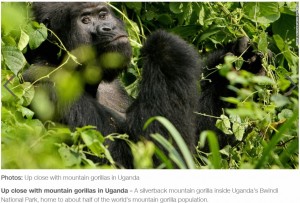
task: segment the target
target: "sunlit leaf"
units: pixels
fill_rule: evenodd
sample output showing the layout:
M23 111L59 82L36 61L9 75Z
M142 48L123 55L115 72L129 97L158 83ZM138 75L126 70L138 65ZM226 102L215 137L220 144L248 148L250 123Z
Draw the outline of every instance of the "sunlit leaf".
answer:
M46 29L45 25L41 24L39 26L32 30L29 34L30 39L29 40L29 45L31 49L35 49L40 46L42 42L44 42L47 38L47 27Z
M29 36L22 30L21 29L21 34L18 44L18 49L21 51L26 47L29 42Z
M26 60L24 56L20 50L16 47L7 46L3 46L1 52L2 50L2 53L5 63L10 70L16 75L17 75L20 70L26 65Z
M243 9L246 14L252 21L260 23L264 25L274 22L279 19L280 15L278 3L270 2L246 2L248 3L244 3Z
M216 127L223 131L225 134L229 134L229 135L233 134L231 130L231 125L230 121L228 117L224 115L221 115L220 119L218 119L216 123Z
M61 157L65 164L65 166L71 167L72 166L76 166L80 164L81 160L81 159L79 155L80 154L72 150L66 146L61 146L58 150L59 153Z

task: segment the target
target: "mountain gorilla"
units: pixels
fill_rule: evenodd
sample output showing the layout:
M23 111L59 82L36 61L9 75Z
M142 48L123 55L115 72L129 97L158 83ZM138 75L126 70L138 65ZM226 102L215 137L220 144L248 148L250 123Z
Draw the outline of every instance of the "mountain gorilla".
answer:
M191 151L193 152L199 136L199 132L205 129L214 128L214 121L202 117L197 119L195 112L210 109L212 114L220 113L222 106L218 106L221 92L211 83L201 96L197 85L201 74L218 64L222 62L224 55L228 52L235 52L231 47L220 50L206 57L205 64L200 59L196 50L179 37L163 31L156 31L147 39L141 51L143 62L142 80L139 87L140 91L138 97L133 101L126 93L117 78L118 74L126 69L131 57L131 49L128 37L122 21L116 17L105 3L83 3L71 2L59 3L55 2L47 3L33 3L33 12L35 20L46 25L53 33L49 31L48 38L39 48L30 52L27 57L28 61L32 65L23 75L25 81L33 82L36 86L36 95L32 103L32 107L38 117L45 120L50 119L68 125L71 129L88 125L94 125L104 136L115 132L127 133L131 141L138 141L143 137L150 140L150 133L159 133L169 139L168 133L163 126L156 122L152 123L144 132L143 125L152 116L164 116L172 122L181 134ZM115 161L121 166L128 168L132 168L132 157L128 145L124 142L117 140L109 144L109 149ZM46 97L49 101L46 110L52 112L48 117L45 112L40 110L39 95L40 89L47 92ZM77 57L77 63L70 60L67 50ZM213 80L219 86L223 91L226 85L219 81ZM100 104L96 97L99 82L100 84L98 94ZM49 73L50 77L42 77ZM157 165L159 160L154 159ZM75 85L79 80L80 85ZM59 38L64 45L60 44Z

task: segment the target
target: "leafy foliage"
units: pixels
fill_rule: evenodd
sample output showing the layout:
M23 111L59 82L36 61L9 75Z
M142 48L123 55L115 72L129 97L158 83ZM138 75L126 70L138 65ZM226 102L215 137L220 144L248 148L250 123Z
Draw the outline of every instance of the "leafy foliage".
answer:
M115 134L104 137L91 126L80 128L73 132L63 126L48 121L44 123L34 118L34 113L28 107L35 93L31 83L20 83L21 79L20 73L29 66L24 56L28 49L36 49L47 37L47 33L51 32L43 25L32 21L30 14L30 3L14 3L6 2L1 4L2 14L1 65L1 83L9 88L13 95L6 88L2 88L1 128L2 168L115 168L116 166L107 149L106 140L122 139L127 141L133 151L134 159L134 167L139 168L152 168L152 157L155 153L164 162L159 168L174 168L173 162L180 168L299 168L298 156L299 152L298 117L298 75L299 59L298 46L296 36L296 14L297 4L293 2L286 3L282 2L246 2L242 3L234 2L225 3L179 2L140 3L142 2L112 3L112 7L117 15L124 20L127 26L134 54L130 67L127 73L122 74L121 78L129 94L135 97L138 93L137 85L141 77L139 52L143 42L148 34L157 29L164 29L177 34L196 46L200 53L207 53L242 36L248 36L256 46L254 50L262 56L263 70L264 74L255 75L239 68L243 62L239 56L234 57L229 56L225 59L225 63L215 67L220 74L230 80L229 88L235 92L237 96L222 99L238 106L233 109L224 109L224 114L219 116L216 126L228 136L235 136L237 141L236 145L219 148L214 132L202 132L197 151L192 160L177 132L168 121L162 118L155 118L164 124L182 151L178 153L169 141L164 139L161 135L154 134L152 138L167 149L168 154L164 154L153 142L144 140L134 144L128 140L126 135ZM88 155L108 159L108 164L100 166L89 159ZM210 153L202 152L206 138L209 144ZM77 60L73 56L69 55L69 60Z

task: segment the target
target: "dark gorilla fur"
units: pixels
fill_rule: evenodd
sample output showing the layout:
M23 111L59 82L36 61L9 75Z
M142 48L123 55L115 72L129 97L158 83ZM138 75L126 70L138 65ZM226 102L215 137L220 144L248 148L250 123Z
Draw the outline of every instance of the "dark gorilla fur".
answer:
M123 23L115 17L105 3L49 3L33 3L33 10L36 21L43 23L59 37L68 50L72 51L83 45L92 46L96 51L96 55L100 57L103 53L114 52L122 54L126 60L117 69L108 67L98 67L104 72L101 83L90 84L86 84L84 91L80 96L67 103L63 103L57 97L52 78L39 81L38 86L47 90L51 101L55 105L56 113L52 120L68 125L71 129L88 125L92 125L105 135L112 133L127 133L133 142L145 139L150 139L150 133L159 133L169 139L168 132L160 123L154 122L144 131L143 126L150 117L157 116L163 116L172 122L181 134L189 148L193 153L201 131L209 129L218 131L215 127L215 119L196 115L195 112L199 112L217 116L221 115L222 109L228 105L220 100L220 96L231 94L226 88L228 81L217 74L211 74L210 78L212 82L205 81L201 82L201 95L197 83L201 74L209 75L211 69L222 62L224 57L228 53L239 54L246 50L245 43L249 44L247 40L238 41L235 45L230 45L200 59L196 50L179 37L161 30L155 32L149 36L141 51L143 61L142 78L139 95L134 101L128 96L120 83L116 78L118 74L126 68L131 56L131 49ZM33 82L63 63L64 55L58 57L59 48L53 43L57 40L50 33L48 39L39 48L28 53L27 58L29 62L33 64L23 75L25 81ZM109 143L109 149L114 159L120 167L133 168L131 152L127 144L119 140ZM87 24L84 15L91 15L95 12L105 15L91 18L93 23ZM84 63L75 70L80 73L88 64ZM227 143L219 130L219 139L223 144ZM159 164L158 159L154 158L155 164ZM98 91L98 102L96 97Z
M126 59L123 66L112 69L109 67L99 67L103 73L102 81L112 81L124 69L126 69L131 57L131 49L124 26L123 22L114 16L105 3L50 3L33 3L33 11L36 21L43 23L58 36L63 43L67 50L71 51L81 46L90 45L96 50L96 57L108 52L114 52L121 53ZM43 80L39 82L39 86L45 86L50 92L50 98L56 106L56 111L54 120L68 125L72 128L88 125L93 125L105 135L111 133L121 131L124 120L113 111L98 103L96 99L96 95L99 82L92 84L85 84L84 93L78 98L68 104L62 104L57 97L51 77L50 80ZM48 39L37 49L29 53L27 58L33 65L22 75L25 81L32 82L56 68L64 61L65 54L61 54L61 58L57 56L60 50L56 44L57 40L50 32ZM88 25L81 23L81 17L88 14L94 10L107 13L107 20L95 20L92 25ZM76 71L80 72L88 65L89 61L85 62L77 67ZM119 36L126 37L126 39L121 39Z
M197 51L180 38L174 35L161 31L157 31L147 39L142 50L143 64L143 72L139 95L127 111L127 123L129 130L129 135L134 135L133 139L136 141L139 139L138 135L144 135L146 139L150 139L149 135L152 133L159 133L163 135L168 135L167 130L158 123L154 121L144 132L142 129L148 118L159 115L168 119L178 130L192 152L194 151L196 138L195 129L195 116L194 112L196 105L198 96L197 85L197 81L199 77L199 72L200 62Z

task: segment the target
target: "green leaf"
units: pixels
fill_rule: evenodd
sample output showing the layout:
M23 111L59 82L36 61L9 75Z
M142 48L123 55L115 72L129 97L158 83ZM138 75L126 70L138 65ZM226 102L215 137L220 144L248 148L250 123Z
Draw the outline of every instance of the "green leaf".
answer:
M26 47L29 42L29 36L22 30L21 29L21 34L18 44L18 49L21 51Z
M82 132L81 131L81 135L82 139L86 145L95 155L100 156L104 151L102 147L103 145L101 144L104 140L103 136L97 131L95 130L86 130Z
M263 33L260 33L259 37L258 46L258 50L262 51L263 53L267 53L268 51L268 47L267 34L265 32L261 32Z
M275 134L267 145L268 146L264 147L264 150L262 155L258 161L255 167L257 169L263 168L269 158L272 157L272 152L276 147L277 144L281 139L284 135L284 134L288 132L290 128L294 125L294 122L298 119L299 115L298 112L298 108L293 114L293 116L286 121L280 128L278 132Z
M199 13L199 17L198 21L199 19L199 24L203 26L204 24L205 17L205 13L204 6L199 6L201 7Z
M236 139L239 141L241 141L245 132L245 127L239 123L235 122L234 122L232 126L232 130L234 134Z
M200 136L200 143L205 143L206 137L208 140L209 148L212 154L212 164L215 169L220 169L221 167L221 156L219 150L219 145L218 140L214 132L210 131L203 131Z
M285 44L284 40L279 36L281 35L275 35L277 34L273 35L273 39L274 39L278 48L282 51L284 51Z
M196 34L201 28L201 26L197 25L187 25L183 26L178 26L171 29L170 31L176 34L181 36L183 38L187 38Z
M26 64L27 63L25 58L21 51L16 47L7 46L3 46L5 47L2 47L2 53L5 63L10 70L16 75L18 74L18 73Z
M150 11L144 14L145 15L145 19L148 21L149 21L153 20L156 16L156 13L152 11Z
M278 107L279 108L284 106L290 103L289 99L286 97L280 94L275 94L277 95L273 95L272 94L271 99L275 104L277 108Z
M174 146L167 140L161 135L156 133L157 134L151 134L151 137L159 143L163 148L167 150L169 154L168 155L171 160L174 161L174 162L178 167L182 169L186 169L187 168L184 161L183 160L181 156Z
M169 7L172 13L173 12L174 14L178 14L183 12L185 10L183 9L184 7L183 3L177 2L171 2L170 4L169 2Z
M230 135L233 134L231 130L229 129L231 129L231 125L230 121L228 117L224 115L220 115L222 116L220 118L222 119L218 119L216 122L216 127L221 130L226 134Z
M274 81L270 78L266 76L254 76L251 78L252 82L256 83L260 85L273 85L274 83Z
M142 2L127 2L125 3L128 8L133 9L138 15L140 13L142 6Z
M221 31L222 30L218 29L214 28L215 29L208 30L203 34L200 36L199 41L200 42L205 40L210 37L210 36L215 35Z
M292 69L293 73L296 74L298 73L298 56L291 51L287 42L286 42L278 35L273 35L273 39L274 39L277 46L283 54L288 63L289 63L290 69Z
M173 22L173 21L172 17L168 14L160 14L162 15L158 15L157 20L163 25L167 26L172 24Z
M291 45L295 46L296 44L296 16L289 15L285 14L281 14L281 17L277 21L272 24L272 30L274 34L277 34L281 36L281 38L285 39L288 41L292 41L293 44Z
M81 162L81 158L79 153L74 151L70 148L68 146L62 145L58 150L59 153L63 161L67 167L76 166L80 164Z
M28 90L28 86L29 87L32 85L28 82L24 82L26 83L21 84L21 86L23 90L23 91L22 95L24 100L23 99L23 104L21 105L28 106L31 102L33 100L35 91L34 92L34 87L29 88Z
M131 143L131 147L133 158L134 156L134 168L143 169L149 168L153 168L153 156L155 151L155 147L154 143L149 141L143 142L139 141L141 142L139 142L135 144Z
M153 117L149 119L148 120L145 124L143 129L147 128L148 125L155 120L159 121L169 132L175 141L183 156L185 160L188 167L188 168L193 169L195 166L195 162L194 164L193 158L185 142L178 131L172 123L165 118L164 117L156 116L158 117Z
M240 100L234 97L225 97L227 98L222 97L221 99L224 101L234 104L239 104L240 102Z
M40 46L42 42L44 42L47 38L47 29L44 24L40 24L38 27L33 25L35 27L29 34L30 39L29 40L29 45L30 49L35 49Z
M242 123L242 121L240 117L236 115L230 115L231 122L233 123L232 128L233 134L234 132L235 138L239 141L241 141L243 138L245 132L246 124Z
M289 109L284 109L278 114L278 118L281 120L291 118L293 114L293 111Z
M28 118L28 119L32 119L32 118L34 114L34 112L27 108L22 106L19 106L18 109L18 111L22 113L22 116Z
M248 3L244 3L243 9L245 13L249 18L251 20L254 22L260 23L266 26L270 23L274 22L279 19L280 16L279 5L278 3L270 2L246 2Z
M1 29L2 37L7 34L14 31L14 30L18 29L23 25L24 25L26 21L26 17L28 14L26 11L25 7L26 5L25 3L17 2L1 2Z

